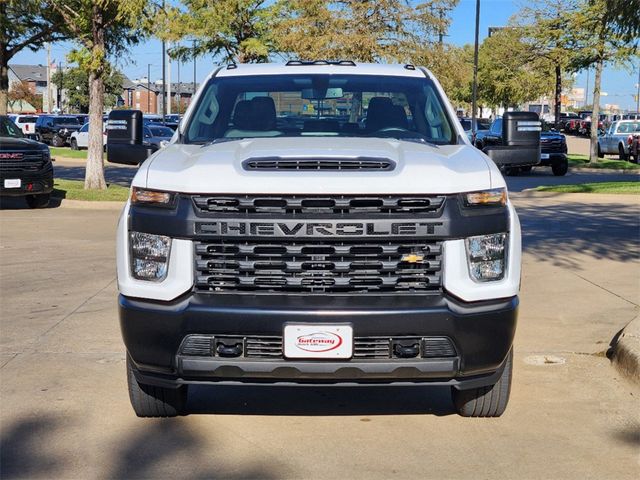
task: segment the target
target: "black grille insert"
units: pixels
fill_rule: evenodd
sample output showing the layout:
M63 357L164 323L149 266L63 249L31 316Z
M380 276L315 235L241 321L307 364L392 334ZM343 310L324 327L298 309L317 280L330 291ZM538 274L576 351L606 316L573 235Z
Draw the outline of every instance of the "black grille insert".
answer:
M414 342L420 345L420 358L433 358L452 357L456 356L456 350L450 338L446 337L392 337L376 336L374 337L354 337L353 344L353 360L398 359L392 348L394 344L401 343ZM243 356L248 358L283 359L283 340L281 336L261 336L257 335L245 336L222 335L221 338L228 343L235 339L237 343L243 346ZM207 357L220 356L212 346L217 342L214 335L191 334L183 340L180 350L180 355L191 356L202 356Z
M348 170L371 171L391 171L395 169L396 164L392 160L385 158L371 158L367 157L347 158L293 158L271 157L264 157L262 158L251 158L244 161L242 165L245 170L279 171L280 170Z
M252 241L216 240L195 242L196 266L195 290L199 292L208 293L229 291L292 292L325 293L330 292L439 292L441 288L441 262L442 244L438 241L405 242L393 241L288 241L273 245L266 241Z
M217 216L227 214L269 215L280 214L290 215L305 214L317 216L328 215L334 217L338 215L383 214L398 216L411 216L415 214L430 216L438 215L446 197L442 195L431 195L399 196L387 195L371 197L340 195L330 197L320 196L289 195L285 196L263 195L241 195L235 196L215 195L195 195L193 199L197 211L204 213L215 213Z
M24 153L23 159L0 159L0 172L6 173L17 172L36 172L42 169L45 165L46 161L43 157L43 153L37 152L35 153ZM4 153L15 153L13 152L3 152ZM23 152L14 152L18 154Z

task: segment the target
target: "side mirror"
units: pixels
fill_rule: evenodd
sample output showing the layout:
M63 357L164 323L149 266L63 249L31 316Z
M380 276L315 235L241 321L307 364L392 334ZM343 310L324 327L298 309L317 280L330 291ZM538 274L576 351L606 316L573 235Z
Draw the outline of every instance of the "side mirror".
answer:
M114 110L109 115L106 128L107 136L107 160L112 163L137 165L141 163L153 153L152 149L143 143L143 118L141 110Z

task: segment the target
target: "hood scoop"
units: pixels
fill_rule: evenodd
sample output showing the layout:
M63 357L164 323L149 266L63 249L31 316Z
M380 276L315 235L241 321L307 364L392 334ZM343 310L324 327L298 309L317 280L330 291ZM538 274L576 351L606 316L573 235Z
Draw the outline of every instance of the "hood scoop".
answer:
M387 158L368 157L334 158L318 158L264 157L258 157L256 158L250 158L242 162L243 168L248 171L290 171L294 170L315 171L332 171L347 170L370 171L391 171L395 169L397 163Z

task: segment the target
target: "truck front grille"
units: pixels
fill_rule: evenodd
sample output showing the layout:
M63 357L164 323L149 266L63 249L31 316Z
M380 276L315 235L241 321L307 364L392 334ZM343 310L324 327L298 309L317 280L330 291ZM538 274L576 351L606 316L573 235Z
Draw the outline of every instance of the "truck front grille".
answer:
M210 241L195 242L196 269L195 290L205 293L237 291L260 292L299 292L312 293L345 292L439 292L441 288L441 265L442 245L441 241L387 241L377 240L357 241L293 241L287 240L280 243L261 241L214 240Z
M558 139L549 140L541 139L541 153L562 153L566 152L566 148L565 144L562 140Z
M260 215L283 215L291 216L307 214L320 217L324 215L333 217L378 214L400 216L409 216L417 214L429 216L437 214L443 205L446 197L442 195L430 195L396 196L389 195L377 196L359 196L337 195L328 196L316 195L311 196L297 195L287 195L283 196L273 195L217 195L213 196L197 195L192 197L197 211L204 213L227 214Z
M44 167L46 162L43 158L42 154L38 152L39 153L32 153L24 154L23 158L18 160L0 159L0 173L29 172L36 172L40 170ZM5 153L14 153L12 152L2 152Z

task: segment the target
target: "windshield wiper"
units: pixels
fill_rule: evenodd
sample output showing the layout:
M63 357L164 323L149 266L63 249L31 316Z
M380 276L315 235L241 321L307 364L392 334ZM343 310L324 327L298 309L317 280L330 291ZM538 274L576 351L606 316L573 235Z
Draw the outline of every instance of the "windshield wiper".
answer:
M224 143L234 141L242 140L248 137L220 137L211 141L202 143L203 146L207 146L220 143Z

